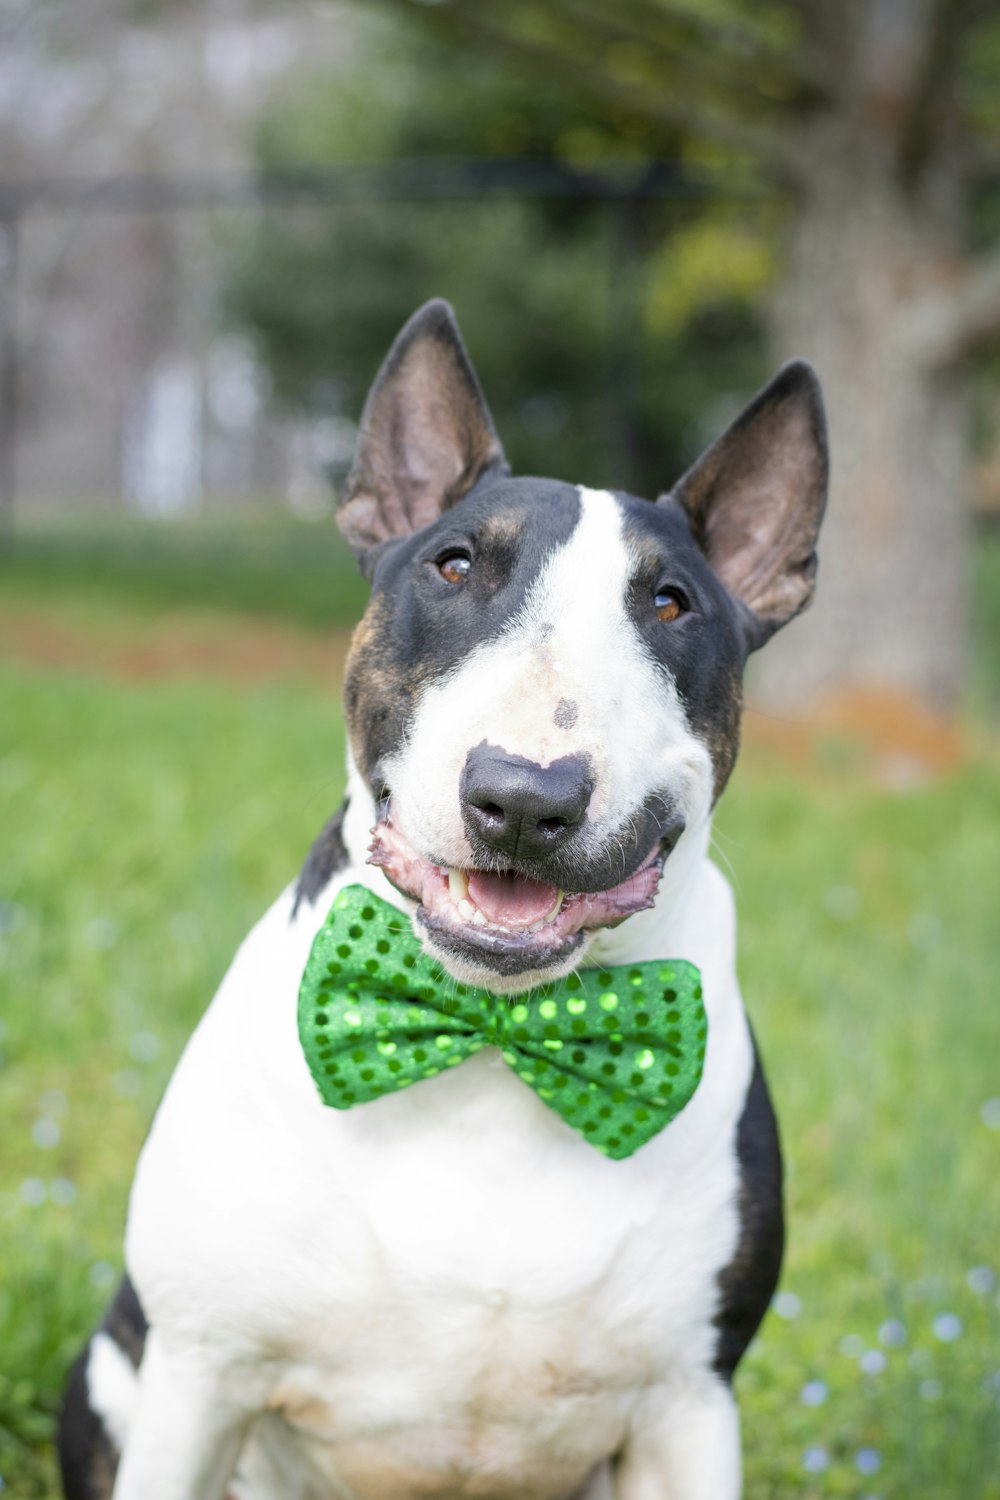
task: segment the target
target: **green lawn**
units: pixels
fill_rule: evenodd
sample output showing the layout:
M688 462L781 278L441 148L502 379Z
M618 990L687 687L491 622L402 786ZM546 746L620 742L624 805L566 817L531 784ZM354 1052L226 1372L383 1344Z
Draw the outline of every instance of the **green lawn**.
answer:
M12 545L0 553L0 592L16 598L60 602L68 595L89 597L103 610L110 599L156 611L165 606L219 606L278 616L312 626L352 625L363 608L367 590L332 519L315 522L298 521L277 508L254 510L220 508L185 519L156 522L117 512L93 510L41 520L26 518L19 523Z
M1000 1500L1000 1012L996 997L1000 936L996 901L1000 758L982 755L948 778L900 792L881 791L854 765L808 774L746 754L718 818L718 854L734 878L741 917L740 971L776 1097L789 1163L790 1246L781 1296L740 1376L750 1500L880 1496L882 1500ZM253 689L175 680L139 686L10 666L0 669L0 1328L0 1470L4 1499L56 1496L50 1437L63 1376L117 1273L127 1190L137 1150L173 1063L245 929L294 871L341 788L342 728L334 697L302 681Z

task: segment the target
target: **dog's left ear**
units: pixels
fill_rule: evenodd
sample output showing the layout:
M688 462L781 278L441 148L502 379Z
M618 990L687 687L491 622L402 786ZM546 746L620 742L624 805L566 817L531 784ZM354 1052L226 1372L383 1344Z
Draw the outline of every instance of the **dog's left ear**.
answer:
M826 502L828 465L825 413L818 379L811 365L802 360L788 363L753 400L716 443L701 456L670 494L686 510L696 539L718 577L750 612L748 635L750 649L756 649L811 601L817 566L815 545Z
M436 298L416 312L397 337L370 391L363 414L354 465L339 503L337 520L364 573L370 577L380 545L425 527L451 507L488 471L509 472L493 422L449 303Z

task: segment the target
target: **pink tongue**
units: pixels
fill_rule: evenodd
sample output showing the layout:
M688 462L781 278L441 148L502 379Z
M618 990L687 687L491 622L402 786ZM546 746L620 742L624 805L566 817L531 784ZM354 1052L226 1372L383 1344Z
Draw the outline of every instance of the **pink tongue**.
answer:
M479 871L468 871L469 898L489 922L497 923L510 927L528 927L548 914L554 908L559 889L516 874L501 875Z

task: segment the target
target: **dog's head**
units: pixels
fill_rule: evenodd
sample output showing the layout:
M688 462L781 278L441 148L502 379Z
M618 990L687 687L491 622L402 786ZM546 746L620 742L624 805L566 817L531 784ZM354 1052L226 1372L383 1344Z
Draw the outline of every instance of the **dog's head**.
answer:
M742 674L747 655L807 604L815 587L816 539L826 497L827 461L822 401L815 374L804 363L787 364L677 485L654 503L620 492L596 491L551 479L512 477L450 307L436 300L418 312L398 337L373 387L363 416L357 458L339 509L339 523L373 588L369 607L354 637L346 674L346 712L353 759L378 808L371 856L399 891L417 902L416 927L453 975L497 989L519 989L579 964L589 935L652 904L663 866L678 846L703 841L712 808L730 774L738 746Z

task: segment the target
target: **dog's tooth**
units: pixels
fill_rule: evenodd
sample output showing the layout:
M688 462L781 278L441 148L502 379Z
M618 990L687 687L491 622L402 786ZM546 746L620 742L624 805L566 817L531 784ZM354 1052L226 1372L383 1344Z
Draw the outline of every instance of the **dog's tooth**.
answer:
M488 925L484 915L478 908L473 910L472 920L475 925L482 927L484 927Z
M560 888L557 893L553 907L542 920L547 923L553 921L561 909L564 898L564 893Z
M468 899L463 899L458 902L458 909L460 914L465 920L470 921L474 919L477 910Z
M450 867L448 873L448 881L451 898L457 903L467 900L468 894L468 880L464 871L455 867Z

